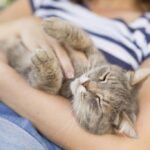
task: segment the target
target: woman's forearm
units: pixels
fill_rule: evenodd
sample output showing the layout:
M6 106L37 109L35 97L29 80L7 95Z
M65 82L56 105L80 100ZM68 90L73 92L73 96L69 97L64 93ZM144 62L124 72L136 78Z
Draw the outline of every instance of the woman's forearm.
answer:
M5 103L17 112L23 116L31 120L36 127L45 135L50 139L61 145L66 148L69 148L74 147L73 144L73 139L79 142L77 138L78 137L70 138L73 136L70 131L74 131L74 126L75 122L73 117L72 116L70 104L66 99L59 97L48 95L32 88L13 70L10 68L2 67L4 66L0 67L4 69L0 69L0 70L6 74L3 78L0 79L0 94L1 98L3 101Z
M128 150L132 149L133 150L138 148L138 150L146 150L149 146L150 133L148 133L150 124L149 120L150 110L142 103L140 115L138 121L138 125L139 139L135 140L127 138L123 138L118 136L109 135L101 136L92 135L86 132L79 127L74 118L71 111L71 106L69 102L65 99L61 97L49 95L39 91L32 88L12 69L5 65L1 65L0 74L5 73L0 79L0 94L2 101L12 108L18 113L32 121L35 126L46 136L53 141L67 149L72 150L84 150L82 149L91 150L99 150L101 149L106 150L110 150L113 146L117 150L124 150L128 149ZM150 106L150 102L146 104ZM145 101L148 100L145 96ZM144 123L144 129L142 124L142 123ZM150 80L149 83L150 85Z

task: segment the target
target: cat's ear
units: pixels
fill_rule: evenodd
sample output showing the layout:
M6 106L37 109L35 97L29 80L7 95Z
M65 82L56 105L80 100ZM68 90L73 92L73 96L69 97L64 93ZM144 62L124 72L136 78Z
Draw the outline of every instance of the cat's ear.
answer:
M150 77L150 68L142 68L140 69L136 70L138 71L132 71L134 72L131 71L127 72L127 76L131 84L131 85L135 85L142 82L142 80L143 82L145 78L146 79L149 75Z
M135 115L131 116L133 117L133 120L130 119L128 115L124 112L120 115L116 117L118 118L116 118L115 122L114 122L117 127L116 132L122 135L123 135L133 138L137 138L138 136L134 126L134 123L136 119L136 116Z

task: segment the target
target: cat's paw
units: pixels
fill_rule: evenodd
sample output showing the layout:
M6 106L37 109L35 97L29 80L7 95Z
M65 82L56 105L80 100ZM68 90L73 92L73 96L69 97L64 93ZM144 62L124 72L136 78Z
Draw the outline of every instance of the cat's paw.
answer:
M56 63L53 57L50 57L48 54L48 52L41 49L39 49L35 51L31 59L33 68L36 68L38 72L39 72L41 76L46 77L51 79L55 78L53 77L54 75L54 69L55 71L54 66L55 68L54 64L55 65L54 63Z
M43 49L37 49L33 54L31 58L31 66L30 81L31 85L36 88L41 89L48 92L52 94L56 94L60 88L61 87L62 79L63 77L62 72L58 64L57 60L50 52L42 50Z
M65 31L66 31L66 27L68 27L68 23L64 21L63 20L56 17L51 17L51 18L44 21L43 20L43 24L42 25L45 32L52 37L56 38L58 40L66 39L66 35L67 35Z
M54 61L53 58L51 58L49 57L47 52L41 49L37 49L34 53L31 59L33 64L35 65L35 67L39 68L39 65L45 65L47 63L51 62L52 63Z

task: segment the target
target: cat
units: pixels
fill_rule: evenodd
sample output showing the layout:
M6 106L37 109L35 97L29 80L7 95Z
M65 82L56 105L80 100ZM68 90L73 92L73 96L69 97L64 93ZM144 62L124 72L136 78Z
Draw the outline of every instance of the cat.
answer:
M150 75L150 69L148 68L140 69L136 71L127 71L118 66L110 64L108 62L101 52L97 50L89 36L81 29L79 27L61 19L54 17L52 17L42 22L43 30L50 36L58 40L63 45L66 47L67 51L75 70L75 77L72 79L65 79L62 70L56 57L53 53L51 49L47 50L39 49L32 52L28 51L26 47L19 37L14 38L6 41L1 42L0 47L6 51L9 64L25 77L28 82L35 88L42 90L51 94L58 94L64 96L69 99L71 99L74 116L81 127L91 133L100 135L105 134L114 134L116 133L128 136L133 138L137 138L137 132L134 126L137 116L139 108L138 103L138 88L142 81ZM71 48L75 49L83 53L87 58L90 64L86 64L80 60L73 54L73 50Z

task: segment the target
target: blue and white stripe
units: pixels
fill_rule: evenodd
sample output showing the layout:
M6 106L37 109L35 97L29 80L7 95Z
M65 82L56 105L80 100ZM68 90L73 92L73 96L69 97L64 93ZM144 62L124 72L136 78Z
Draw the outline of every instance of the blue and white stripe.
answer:
M59 17L78 25L88 32L98 49L102 51L108 60L112 63L117 64L127 69L137 69L142 62L147 58L150 57L150 13L146 13L142 16L138 18L133 22L128 25L127 23L120 19L109 19L98 15L91 11L87 8L81 5L77 5L72 3L68 0L31 0L31 1L35 15L44 18L55 16Z

